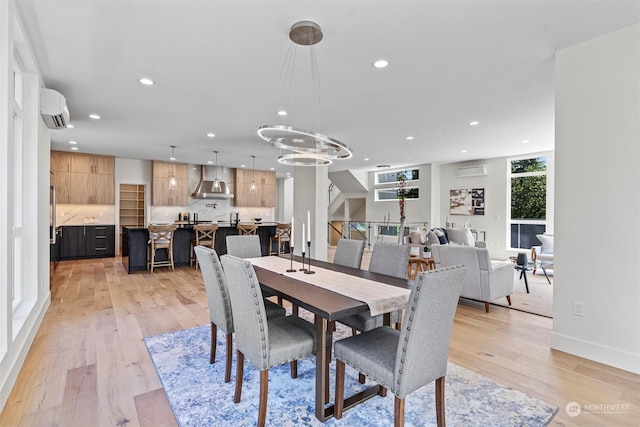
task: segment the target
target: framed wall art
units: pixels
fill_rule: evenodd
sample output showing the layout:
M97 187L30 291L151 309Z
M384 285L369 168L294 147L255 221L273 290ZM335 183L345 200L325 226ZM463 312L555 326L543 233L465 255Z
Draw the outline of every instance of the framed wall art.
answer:
M450 190L450 214L455 215L484 215L485 201L484 188L479 188L475 189L462 189Z

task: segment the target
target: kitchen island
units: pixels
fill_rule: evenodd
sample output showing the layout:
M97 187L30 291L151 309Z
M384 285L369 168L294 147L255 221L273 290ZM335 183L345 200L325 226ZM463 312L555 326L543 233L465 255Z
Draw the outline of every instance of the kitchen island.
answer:
M149 236L147 228L123 226L122 242L123 254L123 263L126 263L128 273L147 269L147 255ZM174 266L190 266L190 255L191 241L195 239L194 224L177 224L178 228L174 231L173 242ZM215 240L215 249L219 256L226 254L226 236L239 234L235 223L218 223ZM269 254L269 246L270 236L274 236L276 232L276 223L258 223L258 234L260 238L262 253L263 257ZM167 258L166 250L157 250L156 259L161 260Z

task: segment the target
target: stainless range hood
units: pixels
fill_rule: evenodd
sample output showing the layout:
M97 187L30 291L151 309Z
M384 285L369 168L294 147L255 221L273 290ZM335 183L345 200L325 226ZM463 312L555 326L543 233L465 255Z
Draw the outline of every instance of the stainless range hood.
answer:
M201 179L191 197L198 199L229 199L234 197L234 195L230 193L229 189L224 181L219 181L219 186L217 189L214 185L214 180L207 180L205 166L201 165Z

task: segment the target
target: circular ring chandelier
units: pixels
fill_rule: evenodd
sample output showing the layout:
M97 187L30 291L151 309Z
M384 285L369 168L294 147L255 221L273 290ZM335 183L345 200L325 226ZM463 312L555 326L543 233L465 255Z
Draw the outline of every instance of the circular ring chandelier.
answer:
M289 126L272 124L273 125L263 125L258 128L257 132L260 137L278 149L291 151L292 153L281 154L278 158L279 163L297 166L313 166L330 165L335 159L347 159L352 157L352 150L345 144L322 133ZM316 124L319 128L320 111L318 71L317 62L313 46L322 40L323 35L319 25L310 21L300 21L291 26L289 37L295 45L312 46L312 76L314 80L314 98L313 103L317 120ZM292 69L295 56L289 61Z

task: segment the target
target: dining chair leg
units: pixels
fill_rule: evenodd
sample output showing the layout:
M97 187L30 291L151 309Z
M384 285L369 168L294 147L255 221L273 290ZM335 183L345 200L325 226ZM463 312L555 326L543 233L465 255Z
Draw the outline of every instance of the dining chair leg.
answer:
M290 375L292 379L293 379L297 378L298 374L297 369L298 367L297 360L294 360L290 362Z
M236 355L236 382L234 398L234 403L240 402L241 398L242 385L243 377L244 357L243 353L237 350Z
M387 395L387 388L380 385L379 388L378 395L382 397L386 397Z
M439 427L445 427L445 408L444 404L445 396L445 376L438 378L435 382L435 394L437 425Z
M345 372L345 363L340 360L336 360L336 376L334 404L334 417L337 419L341 419L343 414L344 406L344 394Z
M484 302L485 310L486 313L490 312L489 311L489 302Z
M394 427L404 427L404 414L405 400L399 398L395 395L394 404Z
M211 364L215 363L215 359L217 343L217 324L216 326L213 322L209 322L211 323L211 339L210 360L210 364Z
M299 314L299 309L298 305L294 304L292 304L292 314L298 316Z
M258 427L264 427L266 422L267 399L268 397L268 369L260 371L260 393L259 404L258 423Z
M366 377L363 373L359 373L359 383L364 384L366 381Z
M226 356L225 379L225 383L230 382L231 378L232 357L233 345L233 339L232 334L226 334Z
M352 329L352 336L353 336L357 335L357 331L358 333L357 329L353 328Z
M512 305L511 300L511 299L510 295L507 295L506 298L508 302L508 305Z

